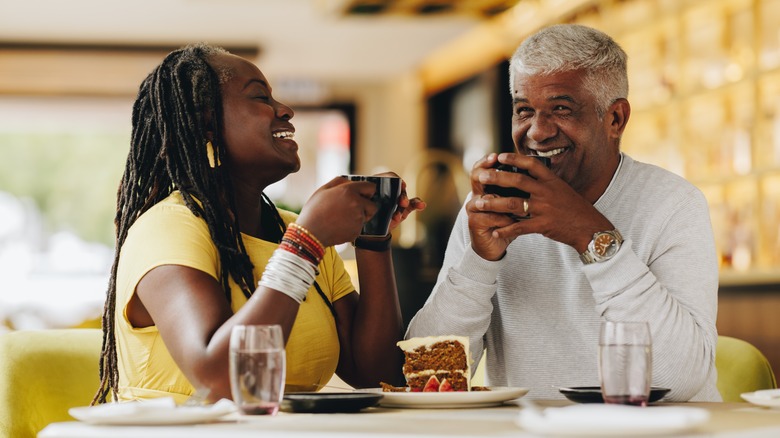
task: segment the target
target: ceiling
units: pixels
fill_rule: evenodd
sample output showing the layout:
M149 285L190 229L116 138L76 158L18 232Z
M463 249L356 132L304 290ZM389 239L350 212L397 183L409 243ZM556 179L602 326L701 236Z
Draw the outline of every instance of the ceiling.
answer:
M475 28L495 14L515 5L516 0L102 0L0 0L0 46L78 47L107 45L112 47L165 46L175 47L191 42L204 41L219 45L257 49L260 68L271 78L297 78L311 80L384 80L419 67L428 56Z

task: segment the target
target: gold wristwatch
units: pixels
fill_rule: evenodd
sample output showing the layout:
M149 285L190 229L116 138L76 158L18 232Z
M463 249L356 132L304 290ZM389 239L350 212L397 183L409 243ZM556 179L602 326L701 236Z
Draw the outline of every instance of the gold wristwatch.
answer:
M597 262L602 262L611 259L617 252L623 242L621 234L616 230L595 232L586 250L580 254L581 261L585 264L589 264Z

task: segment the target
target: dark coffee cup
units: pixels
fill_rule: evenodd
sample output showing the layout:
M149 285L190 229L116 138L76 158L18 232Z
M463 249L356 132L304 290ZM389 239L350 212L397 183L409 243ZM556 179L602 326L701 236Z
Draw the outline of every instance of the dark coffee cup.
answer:
M389 233L389 228L393 215L396 210L401 191L401 178L397 177L385 176L349 175L343 175L351 181L367 181L375 184L376 190L371 199L376 205L378 209L374 216L364 224L360 236L374 237L385 236Z
M495 185L485 185L485 193L494 194L503 197L510 197L529 198L530 194L524 191L514 187L506 187ZM529 175L527 169L519 168L514 166L497 163L493 167L499 171L504 171L518 173L526 175ZM551 164L551 160L549 157L545 157L534 155L529 155L532 157L542 162L546 167L550 168Z

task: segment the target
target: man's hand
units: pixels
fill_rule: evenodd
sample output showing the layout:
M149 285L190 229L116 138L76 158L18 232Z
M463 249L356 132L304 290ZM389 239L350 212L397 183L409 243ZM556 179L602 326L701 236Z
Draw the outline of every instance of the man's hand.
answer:
M484 174L498 173L492 167L497 163L497 155L493 153L477 161L472 169L470 177L472 189L472 196L466 205L472 247L479 256L487 260L497 260L503 257L506 248L516 236L509 234L501 236L495 234L495 230L512 225L514 221L510 216L504 212L492 210L491 203L500 199L495 195L485 193L485 181L490 182L491 178L486 178Z
M540 162L524 155L512 153L503 153L499 155L491 154L476 163L471 174L473 198L467 206L472 246L477 254L488 260L496 260L502 257L507 245L519 235L537 233L573 247L579 253L584 252L594 232L614 229L613 225L589 202ZM518 188L530 194L528 199L508 197L502 198L484 194L484 186L489 184ZM530 175L497 171L492 168L497 162L527 169ZM511 216L522 218L514 221Z

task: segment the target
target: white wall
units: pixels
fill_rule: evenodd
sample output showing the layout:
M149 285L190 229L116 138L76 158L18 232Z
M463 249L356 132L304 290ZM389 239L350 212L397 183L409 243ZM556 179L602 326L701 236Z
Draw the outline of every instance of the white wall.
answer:
M425 132L426 126L425 99L419 79L415 74L409 74L391 81L371 83L355 83L336 85L331 89L334 100L346 100L355 102L357 109L357 128L355 173L374 173L390 169L402 175L406 166L414 156L425 148Z

